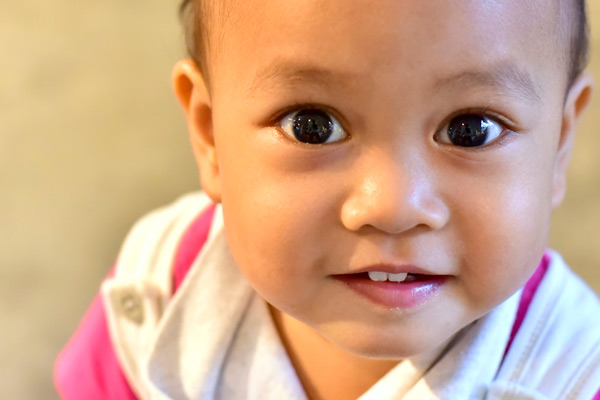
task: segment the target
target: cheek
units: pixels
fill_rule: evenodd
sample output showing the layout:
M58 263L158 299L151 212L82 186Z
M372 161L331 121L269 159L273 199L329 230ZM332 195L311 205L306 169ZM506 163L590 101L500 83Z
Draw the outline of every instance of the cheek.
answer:
M329 246L327 233L322 224L318 225L314 222L323 220L312 216L319 212L308 207L294 206L295 199L280 192L275 193L256 190L242 194L247 197L252 196L252 202L244 202L242 197L225 197L223 204L226 232L232 253L240 270L261 297L274 306L291 314L311 302L320 288L315 276L326 276L325 249Z
M279 308L290 310L308 301L319 288L308 283L311 276L323 274L325 250L334 245L332 230L337 229L334 222L336 191L332 184L326 185L327 171L309 173L301 168L290 168L298 164L280 143L273 144L270 139L248 141L223 138L220 145L226 145L227 150L219 160L222 185L222 199L227 237L234 257L240 269L259 294L266 300Z
M464 221L457 224L456 234L461 238L461 277L465 282L465 296L472 305L486 309L494 306L509 296L526 282L537 266L547 244L551 210L551 179L547 171L549 167L544 159L537 162L523 162L503 163L506 167L497 169L496 173L486 177L487 184L479 180L476 189L467 184L461 194L474 200L465 204L455 205L454 221Z

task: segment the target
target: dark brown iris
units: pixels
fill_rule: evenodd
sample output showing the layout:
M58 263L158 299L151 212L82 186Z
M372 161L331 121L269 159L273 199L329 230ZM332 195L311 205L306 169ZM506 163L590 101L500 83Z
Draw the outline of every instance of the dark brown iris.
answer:
M488 135L488 129L489 122L482 116L468 114L470 115L462 115L455 118L450 121L448 131L449 138L454 145L465 147L472 147L484 145Z
M293 120L293 133L297 140L304 143L313 144L321 144L326 142L331 135L334 127L332 120L325 112L318 110L303 110L296 114Z

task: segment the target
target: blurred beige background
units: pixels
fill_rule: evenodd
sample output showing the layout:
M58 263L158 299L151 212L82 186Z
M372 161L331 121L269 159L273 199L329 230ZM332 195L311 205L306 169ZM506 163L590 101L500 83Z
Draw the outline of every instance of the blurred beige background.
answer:
M176 15L177 1L141 0L89 2L58 0L47 2L24 2L5 0L0 5L0 282L0 399L56 399L50 375L53 362L91 301L104 274L112 264L128 227L142 214L198 186L195 166L188 146L184 121L170 90L170 71L174 62L183 55L182 37ZM581 128L570 173L569 193L565 205L556 213L552 242L579 274L600 293L600 242L596 231L600 221L600 90ZM593 57L591 69L600 82L600 0L591 0Z

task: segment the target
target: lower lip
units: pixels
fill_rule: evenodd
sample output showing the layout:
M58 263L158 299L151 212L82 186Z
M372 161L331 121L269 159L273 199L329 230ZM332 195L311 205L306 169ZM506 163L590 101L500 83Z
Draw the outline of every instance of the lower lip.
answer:
M426 302L435 296L439 291L447 280L447 276L436 276L428 279L410 282L392 282L388 281L382 282L373 281L367 278L357 277L350 275L341 275L334 277L343 282L351 289L360 295L377 304L387 308L406 309L415 307Z

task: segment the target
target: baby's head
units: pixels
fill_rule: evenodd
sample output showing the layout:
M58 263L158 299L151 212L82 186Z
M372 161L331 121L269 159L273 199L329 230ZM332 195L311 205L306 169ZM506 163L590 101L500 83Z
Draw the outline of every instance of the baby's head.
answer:
M205 191L223 206L227 238L236 263L257 292L270 304L282 336L319 334L338 346L360 356L398 359L440 346L461 329L506 299L525 283L539 263L547 243L551 211L564 197L566 172L576 124L591 95L591 79L584 72L587 49L584 6L580 0L459 1L383 0L210 1L188 0L184 8L190 50L196 61L180 61L174 72L176 92L184 108ZM375 282L387 278L405 282Z

